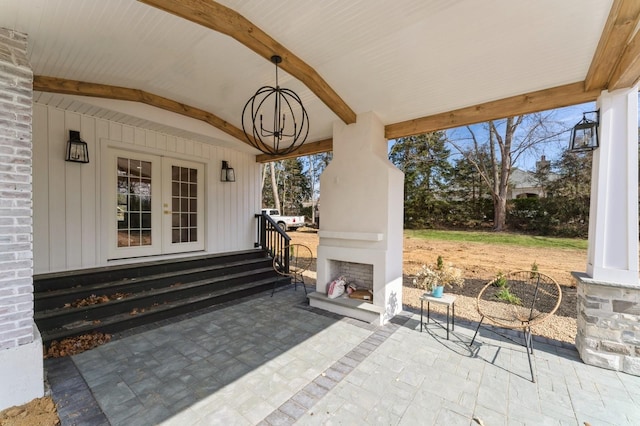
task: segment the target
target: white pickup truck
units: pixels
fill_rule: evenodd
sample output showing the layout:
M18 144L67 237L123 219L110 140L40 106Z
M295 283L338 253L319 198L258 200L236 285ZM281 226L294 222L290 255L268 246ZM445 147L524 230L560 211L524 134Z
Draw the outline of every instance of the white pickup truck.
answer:
M305 225L305 216L281 216L279 211L276 209L262 209L262 213L267 213L278 225L283 231L292 230L298 229L297 228Z

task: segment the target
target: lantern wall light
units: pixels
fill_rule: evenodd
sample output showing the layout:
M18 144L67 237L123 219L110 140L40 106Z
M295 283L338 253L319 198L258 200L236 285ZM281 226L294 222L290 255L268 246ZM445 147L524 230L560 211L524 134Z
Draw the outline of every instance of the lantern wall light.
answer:
M235 172L233 168L229 166L228 162L226 161L222 161L221 178L219 179L223 182L235 182Z
M89 163L88 147L87 143L81 140L79 131L69 130L69 139L67 143L66 161L71 162L85 163Z
M594 111L584 112L582 120L576 124L572 130L569 150L573 152L581 152L594 150L599 147L598 133L599 121L599 110ZM595 114L596 120L591 120L586 118L586 114Z
M245 105L242 114L242 123L243 131L248 142L263 153L276 156L289 154L301 147L309 134L309 119L300 97L292 90L280 87L278 83L278 64L282 62L282 58L275 54L270 60L275 64L276 70L275 86L264 86L258 89Z

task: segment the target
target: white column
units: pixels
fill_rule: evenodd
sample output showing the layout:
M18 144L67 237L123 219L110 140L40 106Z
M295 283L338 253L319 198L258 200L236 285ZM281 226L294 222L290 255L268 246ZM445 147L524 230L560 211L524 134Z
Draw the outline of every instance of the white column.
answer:
M638 87L611 92L603 92L598 100L600 111L600 148L594 151L591 195L587 273L573 273L578 280L576 348L585 363L640 376L640 352L637 347L640 342L640 287L638 279L638 118Z
M587 273L594 281L638 285L638 87L631 88L602 93L598 101L600 112L600 148L594 152L589 227L589 241Z

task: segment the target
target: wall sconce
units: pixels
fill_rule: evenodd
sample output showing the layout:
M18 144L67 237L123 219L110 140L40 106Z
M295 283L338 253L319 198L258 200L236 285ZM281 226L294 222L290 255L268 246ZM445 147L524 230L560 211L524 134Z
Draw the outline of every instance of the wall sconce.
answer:
M79 131L69 130L69 140L67 146L66 161L72 162L85 163L89 163L88 147L87 143L81 140Z
M235 172L233 168L229 166L228 162L226 161L222 161L221 178L219 179L223 182L235 182Z
M598 135L599 117L599 111L583 112L583 119L575 125L572 131L571 136L570 146L569 150L573 152L578 152L594 150L599 147ZM586 114L596 114L596 121L590 120L586 118Z

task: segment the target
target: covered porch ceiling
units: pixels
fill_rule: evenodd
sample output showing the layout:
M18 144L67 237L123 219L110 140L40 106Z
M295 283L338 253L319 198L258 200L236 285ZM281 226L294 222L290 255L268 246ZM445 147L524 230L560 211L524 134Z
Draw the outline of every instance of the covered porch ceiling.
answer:
M257 154L257 161L270 161L243 141L241 115L244 104L260 86L274 84L274 67L268 58L275 53L283 57L280 85L297 91L309 112L310 136L297 155L331 150L332 125L337 119L352 124L357 114L374 111L383 121L388 139L595 100L601 91L633 86L640 77L640 38L637 34L640 2L636 0L397 0L359 0L341 1L285 0L274 2L239 0L108 0L2 0L0 26L29 34L29 57L34 73L35 101L46 104Z

